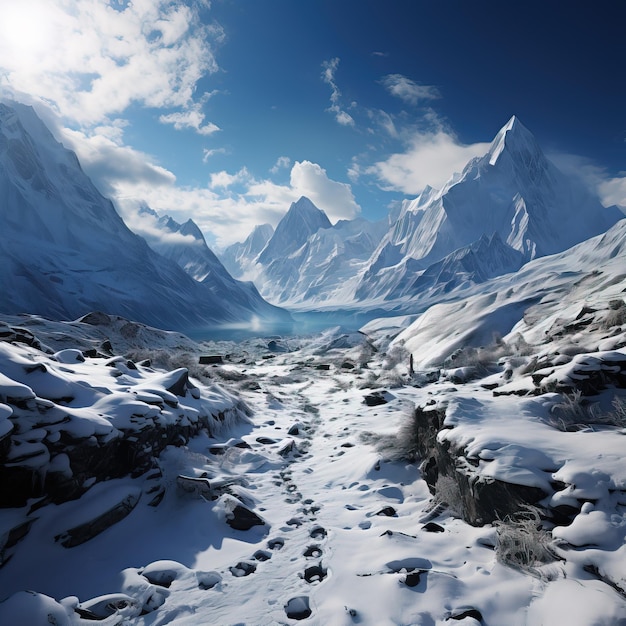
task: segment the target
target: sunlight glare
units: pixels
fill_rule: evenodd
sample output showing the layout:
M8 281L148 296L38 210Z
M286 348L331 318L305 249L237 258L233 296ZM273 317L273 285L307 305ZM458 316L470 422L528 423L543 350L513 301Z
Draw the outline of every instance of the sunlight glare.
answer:
M3 42L3 47L13 54L18 55L29 61L34 62L43 55L52 43L52 30L50 16L44 4L37 2L15 2L3 9L3 16L0 22L0 38Z

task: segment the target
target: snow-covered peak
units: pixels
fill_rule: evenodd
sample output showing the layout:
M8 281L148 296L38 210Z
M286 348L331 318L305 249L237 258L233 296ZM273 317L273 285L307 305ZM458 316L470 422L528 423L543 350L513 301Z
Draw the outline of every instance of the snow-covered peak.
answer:
M186 222L181 225L179 231L182 235L187 236L191 236L198 241L205 242L205 238L200 229L197 225L192 219L188 219Z
M488 160L490 165L495 165L502 154L506 152L511 155L543 154L534 136L519 120L514 114L498 133L492 143L488 152Z
M268 264L275 258L283 257L296 251L305 243L307 239L321 228L328 228L332 226L325 212L316 207L307 197L303 196L296 202L292 203L289 209L277 226L273 236L259 256L259 263Z

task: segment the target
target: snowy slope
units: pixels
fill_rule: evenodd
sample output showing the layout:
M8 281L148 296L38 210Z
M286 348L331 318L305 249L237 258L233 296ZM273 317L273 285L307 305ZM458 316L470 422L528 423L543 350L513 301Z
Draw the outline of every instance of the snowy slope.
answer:
M384 237L356 291L356 299L376 298L391 299L400 294L412 295L410 285L415 283L416 274L461 248L473 245L484 236L491 237L495 232L503 244L520 253L525 260L561 251L588 238L603 232L624 215L615 207L604 208L580 183L565 176L544 155L532 134L513 116L497 135L486 155L471 160L460 175L454 175L439 192L428 187L416 200L405 206L398 220ZM514 255L501 246L503 257L503 268L511 267L510 260Z
M166 235L180 235L176 238L168 237L163 238L146 237L150 247L163 256L175 262L189 275L208 289L214 297L223 300L228 306L237 305L252 311L261 316L270 318L277 313L261 296L252 282L243 282L233 278L218 258L208 246L204 237L198 226L190 219L181 225L168 215L158 218L157 224Z
M101 195L82 171L75 155L59 144L30 107L15 103L0 104L0 196L3 200L0 215L0 290L3 295L0 308L5 313L30 312L58 319L76 318L92 310L100 310L166 328L186 329L219 323L248 321L254 316L276 318L286 317L285 313L268 305L252 308L247 300L228 301L190 277L175 263L153 252L144 240L131 232L116 212L111 202Z
M249 272L255 260L274 234L274 230L270 223L256 226L244 242L238 242L228 247L219 255L220 259L230 274L236 278L242 278Z
M477 347L492 344L495 333L510 341L519 340L518 334L528 344L544 344L550 340L552 327L567 320L574 324L584 307L607 311L610 301L625 297L626 277L624 259L626 252L626 219L622 219L604 234L585 241L561 253L533 260L516 272L498 277L473 288L464 297L431 306L408 328L398 337L414 355L416 367L424 368L439 365L457 349L464 346ZM589 351L605 349L611 339L600 335L587 344L582 330L574 339Z
M341 302L351 295L351 284L375 249L386 227L386 222L373 223L363 219L343 220L332 226L320 229L308 237L302 246L290 254L273 259L262 271L258 279L262 284L262 292L268 300L284 306L296 307L328 301Z

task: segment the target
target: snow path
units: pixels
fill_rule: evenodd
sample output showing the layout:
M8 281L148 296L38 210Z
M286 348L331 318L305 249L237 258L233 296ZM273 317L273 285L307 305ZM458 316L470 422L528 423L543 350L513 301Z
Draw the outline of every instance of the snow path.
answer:
M199 624L205 614L212 624L275 624L296 623L286 616L286 606L293 598L306 598L311 612L306 624L434 624L432 615L444 620L479 605L492 623L526 624L524 607L542 585L496 563L493 550L494 534L493 528L475 529L446 515L438 520L444 532L426 532L421 521L431 502L430 494L415 465L385 461L372 443L395 433L406 412L426 391L411 388L395 391L389 404L369 408L362 401L368 390L354 389L355 373L306 372L285 357L247 370L262 388L244 397L255 411L253 432L243 437L253 449L232 448L217 461L226 472L247 464L249 481L246 494L256 500L256 509L271 526L266 536L254 530L235 533L240 542L227 542L198 554L193 569L218 571L223 581L209 592L187 587L184 593L172 593L161 610L138 619L137 624ZM295 423L300 432L292 438L298 449L283 459L278 453ZM511 616L511 603L518 608Z
M88 542L67 550L53 538L69 527L93 498L44 507L14 557L0 571L0 588L7 597L28 587L61 601L65 607L105 602L98 597L111 592L138 603L96 623L144 626L178 625L257 626L304 623L318 626L379 625L552 626L625 626L626 602L614 589L583 570L585 555L594 551L608 578L621 581L623 548L570 549L567 563L544 565L542 580L500 564L495 557L496 531L491 525L476 529L443 511L432 512L433 500L415 464L387 459L384 443L395 437L409 410L437 399L450 401L449 419L457 425L445 435L478 442L497 453L489 442L540 433L530 448L564 441L524 409L531 401L514 396L497 398L477 382L454 387L446 380L419 388L406 386L385 391L385 404L368 407L363 398L374 391L364 385L373 373L384 379L379 357L371 358L368 369L341 367L357 350L345 346L317 354L314 348L218 366L214 372L254 410L251 422L229 429L230 441L197 436L184 448L169 448L160 458L161 472L97 483L89 493L99 501L123 493L142 494L132 513ZM231 483L231 492L211 501L176 488L178 475L199 476L206 471L212 484L221 479ZM593 534L596 516L618 540L621 526L617 514L610 519L600 508L579 516L579 523L560 530L585 538ZM0 604L0 624L38 624L37 620L23 621L25 607L46 614L29 596ZM266 524L242 531L227 525L228 513L239 501L262 517ZM79 619L70 607L71 620L55 623L85 626L94 620ZM162 487L166 494L157 508L147 504ZM597 462L590 449L588 463ZM574 462L586 464L584 454ZM142 606L151 610L139 616Z

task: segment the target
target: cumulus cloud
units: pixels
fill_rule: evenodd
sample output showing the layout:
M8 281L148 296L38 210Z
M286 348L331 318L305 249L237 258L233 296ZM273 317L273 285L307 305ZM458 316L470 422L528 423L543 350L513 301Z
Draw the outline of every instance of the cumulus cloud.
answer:
M427 184L438 189L447 181L454 172L460 172L468 161L473 157L485 154L489 148L490 143L479 143L468 145L462 144L451 134L442 129L432 132L415 131L408 141L405 150L391 155L384 160L377 162L366 169L367 173L375 176L379 181L383 189L397 191L413 195L418 195Z
M121 143L121 124L104 127L98 127L91 132L78 131L67 129L58 129L57 132L65 145L75 151L85 172L92 178L104 195L114 195L119 184L123 180L132 181L136 184L145 184L156 188L175 184L176 176L167 169L155 164L152 156Z
M326 170L319 165L306 160L301 162L296 162L291 171L290 183L296 194L307 196L312 202L325 211L332 222L341 219L353 219L360 211L360 207L356 202L349 184L332 180L328 178Z
M0 72L11 87L52 103L63 116L83 126L98 124L122 112L134 103L149 107L184 109L168 121L185 125L196 124L199 131L207 132L213 127L194 117L193 101L197 81L203 76L218 69L212 47L224 36L218 27L205 25L199 18L199 10L205 3L164 0L125 3L113 6L109 3L92 0L21 0L3 8L3 18L0 24Z
M221 171L211 176L212 180L206 188L179 188L173 184L156 187L144 182L135 183L128 179L118 182L115 191L118 205L124 217L135 225L138 203L136 199L140 198L149 206L161 214L168 214L181 223L191 217L204 233L209 244L221 248L237 241L243 241L257 224L269 223L275 226L289 208L290 204L305 195L328 214L331 221L353 218L360 212L349 185L330 179L326 171L317 164L309 161L294 162L291 171L289 184L278 184L269 179L257 179L244 168L233 174ZM145 224L139 224L144 230L148 228Z
M384 86L391 94L412 105L416 105L422 101L426 101L440 98L440 93L436 87L427 85L421 85L410 79L400 74L391 74L384 77L381 81Z
M234 174L230 174L225 171L216 172L211 174L209 186L211 189L215 189L219 188L226 189L240 183L245 182L250 179L250 175L245 167L244 167Z
M334 114L336 121L340 124L346 126L354 126L355 122L351 115L340 107L341 99L341 93L336 83L335 76L339 63L339 58L336 57L328 61L325 61L322 65L323 70L322 75L323 81L331 87L330 105L327 110Z

